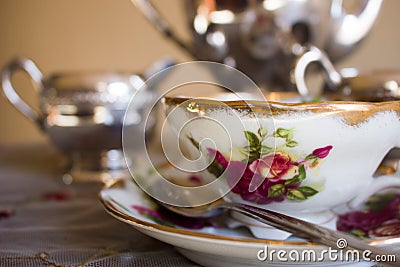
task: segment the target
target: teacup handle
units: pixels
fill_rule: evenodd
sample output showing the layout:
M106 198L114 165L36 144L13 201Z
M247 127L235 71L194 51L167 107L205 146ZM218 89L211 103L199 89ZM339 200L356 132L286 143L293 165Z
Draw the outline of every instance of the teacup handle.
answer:
M31 78L37 90L42 90L42 80L43 76L42 73L33 61L29 59L20 57L11 61L10 63L6 65L2 72L2 85L4 93L7 98L21 113L27 117L32 121L38 124L41 128L42 124L42 116L25 102L16 91L13 86L11 79L12 74L16 71L21 70L25 71Z
M304 47L303 53L299 55L294 64L293 77L296 86L300 95L304 96L308 96L310 93L310 91L306 84L306 71L308 67L311 63L318 63L322 66L328 77L328 82L332 84L337 88L341 86L343 81L341 75L334 67L327 54L315 46L310 45Z
M376 193L382 190L391 188L396 187L400 188L400 176L398 175L381 175L383 176L375 177L372 183L368 185L366 189L356 197L351 200L348 204L349 208L354 209L358 207L363 203L371 196Z

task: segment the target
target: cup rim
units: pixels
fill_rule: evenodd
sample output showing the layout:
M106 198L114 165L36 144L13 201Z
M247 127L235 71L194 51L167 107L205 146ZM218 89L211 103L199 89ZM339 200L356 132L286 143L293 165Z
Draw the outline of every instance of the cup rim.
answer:
M282 95L290 97L301 96L295 93L283 92L275 92L264 95L266 100L267 101L251 99L228 100L220 99L219 97L225 95L231 95L234 93L227 93L217 94L218 97L209 96L188 96L184 95L168 96L164 96L162 101L166 104L180 104L192 100L196 101L200 104L204 105L204 107L213 107L217 103L222 102L227 106L234 109L252 108L265 107L266 104L272 108L291 109L298 109L302 110L309 109L322 108L336 110L340 109L351 110L357 110L361 107L379 107L389 105L400 105L400 100L390 100L377 102L357 100L327 100L303 102L287 102L279 101L279 95ZM272 95L274 96L272 98L268 97Z
M276 99L269 101L266 94L266 101L256 100L226 100L209 97L193 97L180 95L178 96L164 96L162 100L165 109L165 113L168 113L168 109L187 102L195 105L201 109L210 111L213 110L230 108L236 111L246 111L247 114L251 113L262 116L277 116L286 114L291 115L301 113L310 112L314 114L335 114L343 116L347 124L354 125L364 122L369 118L379 112L388 111L392 111L397 112L400 118L400 100L394 100L378 102L356 101L342 101L338 100L334 101L330 100L318 102L307 102L291 103L281 102ZM292 95L292 93L283 93L283 95Z

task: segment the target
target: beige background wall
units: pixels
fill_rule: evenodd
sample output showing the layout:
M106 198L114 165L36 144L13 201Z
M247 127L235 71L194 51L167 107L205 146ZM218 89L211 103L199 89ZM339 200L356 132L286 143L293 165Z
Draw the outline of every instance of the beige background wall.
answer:
M191 60L173 44L164 40L149 24L133 6L129 0L0 0L0 67L4 66L9 60L16 56L25 56L34 59L45 75L55 71L75 70L111 70L140 71L158 59L165 57L170 57L180 62ZM356 67L363 71L374 69L391 68L400 69L400 17L398 13L400 9L400 0L384 0L383 8L380 17L368 38L363 43L358 50L345 60L338 63L337 67ZM2 96L0 102L0 145L5 144L31 142L47 142L46 138L31 122L16 111ZM172 23L181 34L185 34L181 9L178 4L180 0L171 0L165 1L155 0L163 13L174 19ZM37 97L25 75L15 75L15 83L21 90L22 96L28 99L28 103L36 103Z

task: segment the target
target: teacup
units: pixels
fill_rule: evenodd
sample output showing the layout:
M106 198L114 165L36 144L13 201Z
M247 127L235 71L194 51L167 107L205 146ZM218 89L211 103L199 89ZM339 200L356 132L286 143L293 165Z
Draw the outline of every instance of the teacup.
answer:
M373 176L389 149L400 146L400 101L392 101L373 103L357 101L332 101L299 103L235 100L225 101L226 96L215 98L165 97L163 101L168 123L179 136L182 148L194 159L203 171L202 179L207 183L217 180L221 181L214 190L229 201L244 203L280 212L319 223L322 217L326 218L332 209L344 204L352 208L356 207L373 194L381 190L400 186L400 179L394 175Z

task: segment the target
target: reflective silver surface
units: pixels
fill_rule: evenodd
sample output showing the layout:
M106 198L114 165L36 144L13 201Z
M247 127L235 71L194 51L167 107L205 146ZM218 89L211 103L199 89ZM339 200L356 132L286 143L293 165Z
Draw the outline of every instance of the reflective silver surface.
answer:
M87 180L104 179L98 176L102 172L107 173L126 169L126 164L122 154L122 129L125 112L131 98L138 90L146 90L144 96L135 108L135 112L129 120L125 120L125 127L131 127L133 132L143 128L142 124L145 120L142 115L153 95L151 91L145 87L143 78L139 75L131 73L109 72L65 73L55 73L45 78L33 61L25 58L18 58L7 64L2 73L2 83L4 92L9 101L21 112L27 117L34 122L45 132L56 147L67 155L70 161L69 173L73 179L82 179ZM11 81L12 74L20 70L27 72L31 77L33 82L39 93L38 111L32 108L20 98ZM152 118L145 123L148 128L155 127L156 118ZM71 178L64 177L67 181ZM139 143L143 140L135 140Z
M318 63L326 73L326 79L325 92L324 96L328 97L333 96L327 92L333 92L338 98L335 100L347 100L368 101L377 102L400 99L400 70L377 70L369 72L361 73L355 68L347 68L337 71L326 54L326 53L314 46L308 46L295 62L292 75L299 92L301 96L320 95L323 93L319 88L310 88L307 84L307 69L314 63Z
M147 17L158 30L188 52L196 59L222 62L235 67L247 74L259 85L271 91L283 91L295 89L289 78L293 63L297 56L302 53L305 45L311 44L326 52L329 58L334 61L341 59L351 52L369 32L377 17L381 6L382 0L261 0L188 0L182 1L191 35L191 43L184 42L174 31L149 0L131 0L134 5Z

